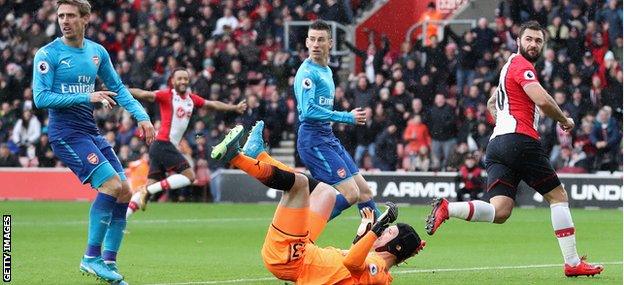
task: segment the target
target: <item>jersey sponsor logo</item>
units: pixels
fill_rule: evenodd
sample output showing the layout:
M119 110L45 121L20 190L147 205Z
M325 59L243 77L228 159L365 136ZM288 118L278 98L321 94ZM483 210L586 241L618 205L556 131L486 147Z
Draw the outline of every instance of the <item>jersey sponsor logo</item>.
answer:
M343 168L339 168L341 169L338 169L336 173L337 173L337 175L341 178L345 178L346 176L346 170Z
M96 67L99 66L99 60L100 60L98 56L94 56L93 55L92 60Z
M319 105L326 106L333 106L334 102L333 98L329 98L321 96L319 98Z
M375 276L378 272L378 268L376 264L369 264L369 271L371 275L371 276Z
M524 78L527 80L534 80L536 79L535 74L530 70L528 70L524 72Z
M46 74L49 70L49 64L45 61L39 61L37 64L37 68L40 73L42 74Z
M185 117L185 116L190 118L192 114L192 112L188 112L183 109L185 108L179 107L178 107L176 111L176 115L178 118L182 118Z
M90 153L87 157L88 162L95 165L98 164L99 160L99 157L94 153Z
M308 89L310 89L311 88L313 84L311 79L309 78L304 78L302 82L303 88Z

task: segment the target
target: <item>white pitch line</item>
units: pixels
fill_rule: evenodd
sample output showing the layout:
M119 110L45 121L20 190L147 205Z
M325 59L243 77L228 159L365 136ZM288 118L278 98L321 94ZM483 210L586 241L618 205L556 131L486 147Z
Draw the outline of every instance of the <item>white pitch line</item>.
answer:
M452 272L471 271L499 270L516 269L544 268L557 267L562 267L561 263L556 264L547 264L529 265L507 266L478 267L464 268L451 268L429 269L401 270L403 271L391 271L392 275L398 275L418 273ZM273 280L278 281L278 279L271 277L263 277L259 278L237 279L224 280L204 281L181 282L177 283L156 283L144 284L147 285L183 285L206 284L215 284L238 283L269 281ZM596 262L593 264L612 265L620 265L624 263L621 261L612 261L610 262Z

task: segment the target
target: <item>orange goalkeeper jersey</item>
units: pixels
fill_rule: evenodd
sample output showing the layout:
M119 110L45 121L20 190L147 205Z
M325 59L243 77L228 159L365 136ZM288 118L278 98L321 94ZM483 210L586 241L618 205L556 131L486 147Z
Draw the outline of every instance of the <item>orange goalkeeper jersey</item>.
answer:
M374 252L364 252L361 254L366 254L364 262L357 261L347 268L345 260L348 252L332 247L321 248L309 242L306 246L306 250L304 262L302 270L296 284L390 284L393 278L386 267L386 262L378 255ZM372 238L371 245L375 238L370 236ZM358 250L354 247L351 251ZM370 237L366 235L364 239Z

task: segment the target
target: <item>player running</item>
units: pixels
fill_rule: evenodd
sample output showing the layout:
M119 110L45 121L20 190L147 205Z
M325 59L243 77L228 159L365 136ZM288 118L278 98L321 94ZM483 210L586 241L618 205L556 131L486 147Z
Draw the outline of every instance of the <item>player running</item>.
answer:
M361 210L362 220L350 250L343 250L332 247L322 248L314 244L324 227L336 201L335 189L331 186L293 170L265 154L260 161L240 152L239 143L244 128L239 125L230 131L221 143L214 147L211 156L216 159L222 159L257 179L268 187L284 191L265 239L261 252L265 266L277 278L302 284L391 284L392 278L389 269L416 254L426 245L411 226L401 223L390 225L398 217L398 208L392 203L388 204L389 208L375 221L373 211L367 207ZM252 131L253 145L258 138L257 133ZM251 149L247 144L242 151Z
M298 130L297 151L302 161L311 173L313 177L335 187L338 191L336 199L330 220L339 215L342 211L358 201L358 209L368 207L374 210L376 217L380 214L372 198L372 193L366 182L352 158L333 133L330 122L344 123L353 125L366 123L366 113L361 107L348 112L333 111L335 86L332 77L332 72L328 65L329 53L332 43L330 28L327 24L318 20L309 26L306 43L310 56L300 66L295 76L294 88L300 125Z
M157 102L160 108L161 120L161 126L156 137L156 141L149 148L149 171L147 184L133 195L126 213L126 218L139 209L145 210L150 196L161 191L181 188L190 185L195 179L195 174L187 160L178 149L180 141L187 128L194 108L206 107L218 111L232 111L242 114L248 107L244 100L236 105L228 104L217 101L207 100L193 93L188 87L190 80L188 71L183 68L177 68L171 73L170 83L173 88L164 89L156 91L147 91L134 88L130 88L130 92L136 99L152 102ZM167 177L168 171L176 173Z
M37 51L34 59L33 78L34 104L39 108L49 109L49 136L51 146L56 156L76 174L82 183L89 183L98 193L90 208L87 249L80 263L80 270L109 282L122 283L123 276L118 273L116 262L116 256L121 244L126 223L125 214L131 194L122 166L111 147L99 132L93 116L94 103L100 103L109 108L119 104L131 113L138 122L147 143L151 144L155 132L149 118L140 104L134 100L116 73L107 51L101 45L84 38L84 32L90 16L91 6L87 0L57 0L57 14L62 36L49 43ZM96 76L100 78L110 91L95 91Z
M449 203L446 199L434 199L432 212L427 219L426 229L429 235L433 235L443 222L452 217L474 222L503 223L510 217L514 204L518 184L521 179L542 195L550 205L552 224L564 258L564 272L566 276L593 275L602 273L603 266L589 264L584 258L579 258L576 248L575 229L569 209L567 195L541 146L537 129L540 109L548 116L556 120L565 132L574 129L574 121L564 115L554 100L539 83L533 64L538 60L544 44L545 32L536 21L529 21L522 25L517 39L518 53L512 54L502 69L497 93L488 100L488 109L496 119L496 124L486 151L486 164L488 177L487 190L483 198L487 203L482 201L460 202Z

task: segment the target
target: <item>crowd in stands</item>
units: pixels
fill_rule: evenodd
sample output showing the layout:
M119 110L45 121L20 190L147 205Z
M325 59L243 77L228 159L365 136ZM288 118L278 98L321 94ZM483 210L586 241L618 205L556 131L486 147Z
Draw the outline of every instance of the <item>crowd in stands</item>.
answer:
M555 122L543 116L538 128L553 165L562 172L586 172L622 170L622 1L578 0L501 0L493 24L483 17L471 31L457 33L448 27L441 27L444 37L437 39L436 34L392 47L383 34L371 30L367 50L359 50L348 42L343 44L362 60L361 73L353 73L342 80L336 75L335 109L349 111L356 107L366 108L369 118L364 126L334 125L334 132L352 154L357 164L364 170L459 171L468 159L483 167L483 156L494 122L486 107L486 102L498 85L499 72L508 57L517 50L515 39L521 23L528 20L538 20L548 33L544 55L536 65L540 81L565 112L575 119L577 126L571 133L562 132ZM266 139L270 147L277 147L285 135L296 134L297 118L292 86L295 72L307 55L303 43L306 29L296 29L289 35L294 43L288 51L283 45L285 21L323 19L348 24L376 1L354 0L271 1L263 0L167 0L92 1L93 11L85 36L102 44L108 51L124 83L131 87L154 90L166 87L170 72L177 67L186 67L190 71L192 91L207 99L236 103L246 98L249 108L243 115L196 110L180 148L193 162L199 176L224 165L209 159L210 147L219 141L227 129L237 122L249 129L259 118L266 122ZM19 1L0 11L0 166L29 167L60 167L50 148L46 133L47 112L34 107L31 85L32 59L37 49L60 35L53 0ZM102 133L113 146L124 166L143 157L148 150L138 136L135 123L127 112L117 108L112 111L96 108L95 117ZM159 128L159 109L154 103L144 103L146 109ZM332 64L335 75L340 64ZM0 0L0 5L7 7L7 0Z

